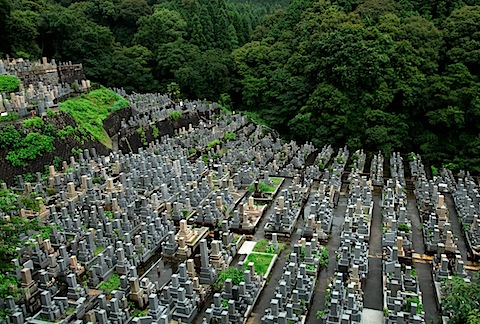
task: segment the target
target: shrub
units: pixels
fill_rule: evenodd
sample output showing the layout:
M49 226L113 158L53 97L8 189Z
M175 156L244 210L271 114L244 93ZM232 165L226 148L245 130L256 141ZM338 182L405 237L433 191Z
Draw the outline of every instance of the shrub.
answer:
M6 113L8 114L4 116L0 116L0 122L14 121L18 119L18 115L15 113Z
M153 125L151 126L152 130L152 134L155 139L157 139L159 136L159 131L157 126L155 125Z
M219 139L215 139L217 140L214 140L208 143L207 149L208 151L212 149L213 148L214 148L221 143Z
M228 141L234 140L236 137L236 133L232 132L229 132L224 135L224 139Z
M33 161L36 157L44 155L42 153L50 152L54 150L54 146L53 144L54 138L50 136L40 134L35 132L30 132L32 133L28 133L26 137L22 139L17 148L9 152L6 157L6 160L10 161L14 166L27 166L29 161Z
M36 116L25 120L22 122L22 126L25 128L29 129L32 128L38 130L39 130L43 127L44 123L43 119L39 117Z
M221 271L215 283L214 284L214 289L216 290L220 290L227 279L232 279L232 281L233 285L237 285L244 280L243 272L237 268L235 267L230 267L226 269Z
M118 289L119 286L120 288L120 276L119 278L118 274L113 274L111 278L108 281L100 283L99 288L100 290L104 290L107 294L109 294L114 290Z
M21 82L19 78L15 76L7 75L0 75L0 93L9 93L13 92L18 89L19 86Z
M403 223L399 224L398 228L400 231L404 231L406 233L410 232L410 228L407 224Z
M171 121L178 121L181 117L182 115L181 111L173 111L169 113L169 117Z

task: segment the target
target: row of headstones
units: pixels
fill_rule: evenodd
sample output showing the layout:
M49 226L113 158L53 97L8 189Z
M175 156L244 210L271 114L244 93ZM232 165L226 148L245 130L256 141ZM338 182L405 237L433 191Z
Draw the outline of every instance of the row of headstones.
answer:
M387 196L383 203L382 210L384 232L382 242L385 257L383 260L383 270L386 278L384 288L386 308L388 311L386 322L391 323L404 323L404 321L408 321L412 323L424 323L424 313L420 311L420 305L413 301L418 299L420 304L422 300L416 277L412 271L411 266L405 265L404 260L411 257L412 243L412 224L406 213L406 206L407 202L403 187L398 181L405 176L399 173L395 179L389 179L383 190L383 194ZM406 300L411 300L410 305ZM402 168L396 168L402 170Z
M293 186L283 189L275 202L275 205L272 212L269 216L265 226L265 231L270 232L281 233L286 235L290 235L292 234L301 211L302 206L302 202L306 188L295 182Z
M448 217L448 210L444 200L444 196L439 193L451 190L451 172L442 171L443 176L434 178L433 182L426 179L425 171L419 155L411 164L411 167L413 164L412 175L414 171L418 177L415 183L415 193L417 200L417 207L423 219L424 235L427 250L437 253L433 257L433 278L437 293L442 284L442 281L450 279L452 275L457 275L461 277L466 281L470 280L464 266L464 262L459 251L457 249L452 233Z
M353 176L354 181L350 185L348 204L340 236L340 240L341 244L339 248L336 264L336 273L327 293L325 307L319 319L320 323L350 323L361 322L363 309L363 291L365 279L368 272L368 257L369 245L368 240L370 228L373 200L368 203L367 195L371 191L370 184L364 177L360 178L358 175Z
M352 156L352 164L353 164L348 180L351 181L353 176L359 173L363 173L366 161L366 154L362 149L354 152Z
M243 280L235 286L230 278L226 279L220 291L213 295L213 303L205 310L206 316L203 320L204 323L212 323L212 321L224 324L236 323L240 324L245 322L263 288L264 280L262 275L255 272L254 263L250 262L246 271L244 268L244 263L239 261L238 267L243 273Z
M383 179L384 165L383 167L384 162L384 158L381 152L377 153L379 154L374 154L373 158L371 162L370 171L370 181L371 179L373 185L378 185L383 186Z
M474 179L467 175L463 178L459 178L457 182L457 186L453 186L451 189L455 204L455 207L460 217L461 223L463 227L467 243L470 247L470 250L476 254L474 259L479 259L480 253L480 229L478 216L480 212L480 194L478 190L478 186Z
M67 83L55 85L44 85L43 82L38 82L35 87L31 83L25 91L22 84L19 87L19 92L10 94L2 93L0 95L0 113L5 113L17 114L20 118L28 115L33 111L40 116L45 114L49 108L56 107L55 100L58 102L69 97L71 93L78 91L82 92L87 91L91 88L89 80L82 80L81 83L75 82L71 85Z
M313 293L317 275L320 269L319 264L320 247L314 238L309 243L303 238L301 244L295 244L292 252L289 256L284 265L282 275L278 282L274 297L270 302L270 307L266 309L261 321L268 324L279 323L302 323L306 315L312 304ZM276 240L276 234L274 240Z

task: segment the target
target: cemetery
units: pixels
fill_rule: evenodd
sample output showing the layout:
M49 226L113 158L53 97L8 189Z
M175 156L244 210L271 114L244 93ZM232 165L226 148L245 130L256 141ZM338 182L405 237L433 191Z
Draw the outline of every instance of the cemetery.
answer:
M446 168L432 178L419 155L394 153L390 156L358 150L352 153L348 147L336 148L283 140L272 131L254 123L246 116L223 111L217 104L203 101L174 101L166 94L127 94L121 89L115 89L129 104L130 113L119 117L118 129L106 132L117 137L118 146L105 155L87 147L61 163L61 167L49 166L46 178L39 171L31 182L18 175L16 184L1 183L2 205L0 211L2 224L19 218L38 225L19 233L14 257L2 275L11 276L10 293L0 297L1 323L145 323L402 323L447 322L450 314L443 307L443 282L455 276L468 283L479 279L473 274L479 269L480 241L478 180L466 171L456 175ZM27 61L0 62L0 74L14 73L30 84L23 94L2 95L0 110L26 117L30 109L40 116L55 106L55 100L70 93L72 81L77 89L91 88L78 65L49 63L45 60L40 64Z

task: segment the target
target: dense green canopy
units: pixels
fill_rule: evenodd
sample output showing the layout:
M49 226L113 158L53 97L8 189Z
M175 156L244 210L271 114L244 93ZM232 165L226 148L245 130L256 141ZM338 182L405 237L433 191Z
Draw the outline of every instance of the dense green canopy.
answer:
M348 145L353 148L363 147L386 152L415 150L438 166L450 162L450 166L480 171L480 108L479 89L480 59L480 0L290 0L181 0L84 0L0 0L0 45L0 53L36 59L42 56L83 63L88 77L107 86L123 87L128 91L147 92L152 91L167 92L170 87L180 88L180 96L232 102L236 109L250 111L286 136L301 140L309 140L317 144Z

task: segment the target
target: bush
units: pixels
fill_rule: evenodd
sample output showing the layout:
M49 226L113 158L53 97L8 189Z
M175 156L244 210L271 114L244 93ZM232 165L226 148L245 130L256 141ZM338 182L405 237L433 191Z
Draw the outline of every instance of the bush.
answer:
M18 115L15 113L7 113L7 115L5 116L0 116L0 122L15 121L18 119Z
M214 284L214 289L218 291L219 289L220 291L224 283L227 279L232 279L232 281L233 285L237 285L244 280L243 272L237 268L235 267L230 267L226 269L221 271L215 283Z
M217 140L214 140L208 143L207 149L208 151L212 149L213 148L214 148L221 143L219 139L215 139Z
M33 117L28 119L27 119L22 122L22 126L25 128L29 129L33 128L32 129L40 130L43 127L44 123L43 119L39 117Z
M407 224L403 223L399 224L398 228L400 231L404 231L406 233L410 232L410 228Z
M0 93L9 93L13 92L18 89L18 88L21 83L20 79L18 77L9 75L0 75Z
M169 113L169 117L171 121L176 121L180 119L182 115L181 111L173 111Z
M236 137L236 133L232 132L229 132L224 135L224 139L228 141L234 140Z
M120 278L118 274L113 274L111 278L108 281L104 282L101 283L98 288L101 290L105 291L106 294L110 294L113 290L119 289L117 288L120 287Z
M9 125L1 129L0 136L0 147L3 148L8 148L12 149L13 148L18 147L22 138L18 130L14 127Z
M159 131L157 126L155 125L153 125L151 126L152 130L152 134L155 139L157 139L159 136Z
M28 133L26 137L22 139L17 148L9 152L6 157L6 160L10 161L14 166L27 166L29 161L33 161L36 157L41 156L45 153L50 152L54 150L54 138L50 136L40 134L35 132L30 132L32 133Z

